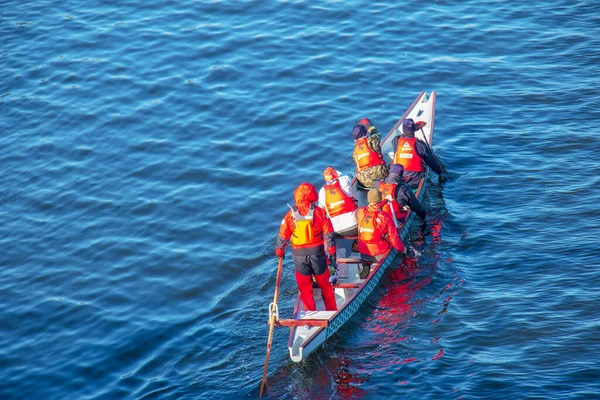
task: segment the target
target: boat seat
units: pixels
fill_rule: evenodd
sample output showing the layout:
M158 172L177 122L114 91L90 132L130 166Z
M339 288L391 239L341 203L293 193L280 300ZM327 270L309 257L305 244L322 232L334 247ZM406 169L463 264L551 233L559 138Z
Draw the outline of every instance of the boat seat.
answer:
M332 285L334 289L340 288L343 289L360 288L363 284L364 283L355 282L353 283L339 283Z
M323 320L327 320L331 318L336 312L337 311L300 311L298 314L298 319L308 319Z
M373 261L363 259L359 258L353 258L355 257L351 258L338 258L337 261L338 264L360 264L364 263L373 264Z

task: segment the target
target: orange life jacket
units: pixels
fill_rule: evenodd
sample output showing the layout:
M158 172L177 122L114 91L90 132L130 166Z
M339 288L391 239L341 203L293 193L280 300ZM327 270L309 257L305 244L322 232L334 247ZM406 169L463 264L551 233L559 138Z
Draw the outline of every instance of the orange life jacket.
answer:
M424 171L423 160L416 151L416 138L410 138L400 137L398 141L396 153L395 152L393 163L402 164L405 171L418 172Z
M368 144L368 140L367 137L363 137L355 141L354 156L358 171L361 171L367 168L372 167L377 165L381 165L386 164L382 154L378 152L373 151Z
M394 218L399 221L404 219L407 214L404 210L396 200L394 195L397 185L396 183L390 183L380 182L379 186L379 190L382 194L382 199L387 200L382 208L382 211L387 213L393 220Z
M376 226L375 221L378 217L380 211L370 211L365 207L358 210L358 249L360 253L376 256L382 254L389 249L391 245L384 237L383 232Z
M324 243L323 232L314 228L313 221L315 206L314 202L310 207L308 214L304 216L299 213L296 206L292 207L292 213L296 226L292 232L291 241L292 246L321 245Z
M358 237L359 241L366 243L378 243L382 238L382 234L379 230L375 225L375 220L377 216L378 212L365 209L364 211L363 218L358 221Z
M354 211L357 207L355 203L354 198L346 194L342 189L339 180L336 179L333 183L324 186L325 192L325 206L329 216L332 217Z

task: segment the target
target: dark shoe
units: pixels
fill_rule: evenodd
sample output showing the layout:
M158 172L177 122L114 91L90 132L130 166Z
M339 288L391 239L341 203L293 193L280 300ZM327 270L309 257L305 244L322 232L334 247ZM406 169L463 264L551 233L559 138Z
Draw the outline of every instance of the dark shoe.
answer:
M360 269L359 275L360 279L365 279L369 276L371 269L371 264L366 263L362 263L362 268L358 268Z

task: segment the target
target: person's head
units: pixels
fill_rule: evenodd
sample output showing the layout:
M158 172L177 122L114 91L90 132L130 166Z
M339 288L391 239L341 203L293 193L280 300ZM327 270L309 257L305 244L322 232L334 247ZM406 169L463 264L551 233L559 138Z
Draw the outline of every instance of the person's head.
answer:
M362 119L358 121L357 125L359 125L364 126L367 131L369 127L373 125L372 124L371 121L367 118L362 118Z
M294 199L299 212L303 215L307 215L310 205L318 200L318 195L316 190L312 184L306 182L301 184L294 190Z
M402 123L402 130L405 135L414 135L414 133L416 129L416 125L413 119L411 118L406 118Z
M382 197L381 192L377 189L370 189L367 194L367 199L369 204L374 204L379 203L382 201Z
M357 125L364 126L367 132L367 134L371 134L372 131L376 131L376 129L375 127L368 118L362 118L357 124Z
M403 165L401 164L392 164L389 169L389 171L388 176L384 180L388 183L395 183L399 181L402 177L404 169Z
M323 175L325 182L327 183L336 179L339 177L337 172L333 167L329 166L324 170Z
M357 140L367 135L367 131L365 127L361 125L357 125L353 128L352 133L354 140Z
M419 121L415 122L412 118L408 118L403 121L402 126L402 130L405 136L414 136L414 132L418 130L423 128L426 124L426 122L424 121Z

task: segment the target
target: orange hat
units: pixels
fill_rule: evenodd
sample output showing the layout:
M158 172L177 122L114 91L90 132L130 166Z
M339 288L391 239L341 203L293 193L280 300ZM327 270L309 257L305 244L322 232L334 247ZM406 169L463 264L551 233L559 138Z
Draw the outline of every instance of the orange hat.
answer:
M326 182L328 182L338 178L338 174L336 170L332 167L330 166L326 168L323 173L323 176Z
M304 182L299 185L294 192L294 199L299 212L302 215L307 215L310 205L314 202L318 201L318 195L313 185L309 183Z

